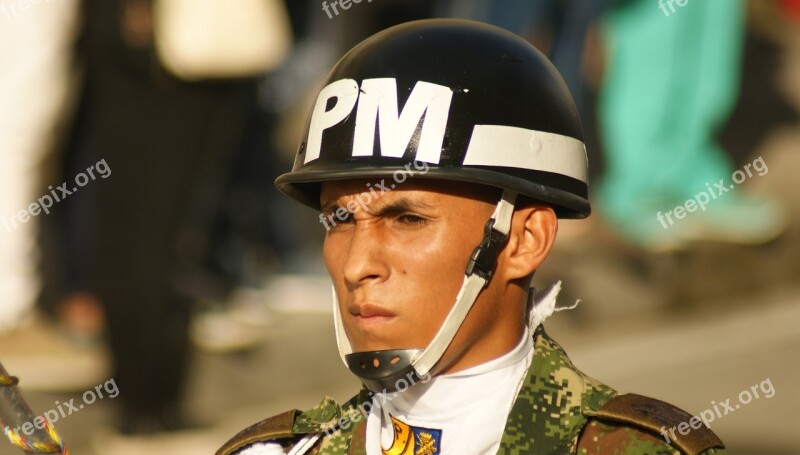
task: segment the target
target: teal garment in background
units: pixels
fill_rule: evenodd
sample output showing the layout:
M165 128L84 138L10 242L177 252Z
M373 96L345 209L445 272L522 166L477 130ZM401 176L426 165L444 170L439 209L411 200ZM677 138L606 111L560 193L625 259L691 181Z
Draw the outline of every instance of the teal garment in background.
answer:
M607 173L596 195L605 216L625 234L638 235L637 226L644 224L656 234L661 227L655 219L657 211L671 209L724 178L729 182L733 169L730 160L715 142L714 133L727 118L734 105L738 92L744 34L744 3L740 0L690 0L682 7L675 0L651 1L630 1L608 13L603 23L607 54L607 72L599 99L599 122L607 160Z

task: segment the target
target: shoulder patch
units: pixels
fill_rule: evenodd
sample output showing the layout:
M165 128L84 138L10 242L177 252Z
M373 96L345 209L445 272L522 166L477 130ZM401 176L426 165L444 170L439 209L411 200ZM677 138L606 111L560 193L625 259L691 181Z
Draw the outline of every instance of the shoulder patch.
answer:
M595 418L602 420L624 423L636 427L645 429L662 436L664 441L679 449L685 454L694 455L713 448L724 448L722 441L698 418L670 404L656 399L634 394L616 395L597 411ZM690 427L688 433L682 435L681 431L686 432L686 427Z
M230 455L248 445L258 442L265 442L277 439L294 437L293 428L296 415L301 411L298 410L293 410L271 417L242 430L227 442L217 451L215 455Z

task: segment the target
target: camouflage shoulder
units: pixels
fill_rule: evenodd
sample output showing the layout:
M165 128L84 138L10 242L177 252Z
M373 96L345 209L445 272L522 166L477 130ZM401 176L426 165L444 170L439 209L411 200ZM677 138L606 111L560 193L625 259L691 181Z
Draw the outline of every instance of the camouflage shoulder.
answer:
M302 439L308 435L330 433L342 416L342 409L336 401L329 397L325 397L318 405L311 409L303 412L295 409L263 420L239 432L222 446L215 455L233 455L240 451L256 444L275 443L285 448L292 448Z
M535 441L535 451L543 453L575 453L578 437L591 415L616 394L614 390L580 371L571 361L561 346L546 334L543 327L539 326L534 333L534 351L531 367L509 415L501 442L499 454L506 455L518 455L527 451Z
M366 415L371 406L371 397L367 389L362 389L360 393L341 406L339 416L325 424L323 428L324 433L312 453L330 455L366 455Z
M720 455L726 453L722 442L701 420L674 406L659 400L634 394L616 395L591 414L590 418L579 439L577 453L581 455L597 455L607 453L677 455Z
M285 446L291 446L294 441L299 435L294 434L293 427L296 416L301 412L295 409L283 413L263 420L248 427L238 433L225 443L222 447L217 450L215 455L231 455L253 444L267 442L277 442Z

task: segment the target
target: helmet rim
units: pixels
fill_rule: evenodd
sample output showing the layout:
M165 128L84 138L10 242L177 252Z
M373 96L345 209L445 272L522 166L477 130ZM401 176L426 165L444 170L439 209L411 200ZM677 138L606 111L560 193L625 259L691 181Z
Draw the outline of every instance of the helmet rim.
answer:
M487 168L459 167L461 168L431 166L424 174L418 173L409 176L410 179L448 181L468 183L491 186L503 190L509 189L537 201L551 205L560 219L583 219L591 214L590 202L586 198L565 190L545 185ZM407 172L404 167L387 167L368 166L357 168L348 167L339 170L325 169L296 171L283 174L275 180L276 187L283 194L315 210L320 210L319 191L315 185L323 182L370 178L392 178L396 172ZM565 178L559 174L558 179Z

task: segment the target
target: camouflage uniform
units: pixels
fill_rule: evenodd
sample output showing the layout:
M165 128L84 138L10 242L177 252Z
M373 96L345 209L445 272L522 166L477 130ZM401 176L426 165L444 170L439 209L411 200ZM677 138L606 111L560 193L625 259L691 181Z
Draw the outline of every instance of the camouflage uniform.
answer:
M676 432L678 439L668 444L659 432L664 426L667 430L683 422L689 422L691 415L660 401L632 394L622 395L580 372L571 362L561 347L549 337L541 326L534 333L534 356L526 379L508 416L498 455L543 454L577 454L581 455L614 454L644 455L691 454L717 455L726 453L721 442L708 428L692 429L685 437ZM218 451L216 455L231 455L250 445L270 441L289 448L308 435L320 435L307 453L333 455L365 455L366 423L359 407L371 400L370 394L364 390L342 406L327 397L316 407L307 412L291 411L258 423L239 433Z

